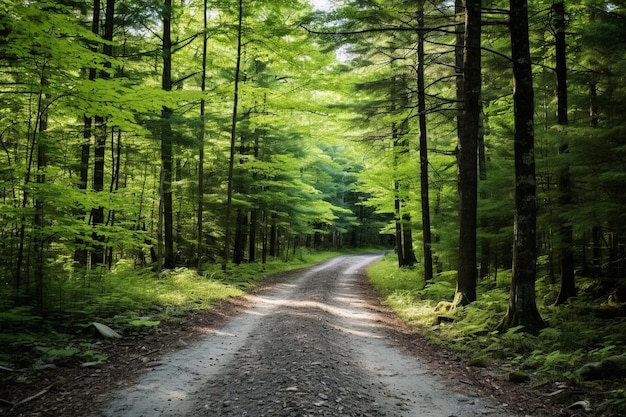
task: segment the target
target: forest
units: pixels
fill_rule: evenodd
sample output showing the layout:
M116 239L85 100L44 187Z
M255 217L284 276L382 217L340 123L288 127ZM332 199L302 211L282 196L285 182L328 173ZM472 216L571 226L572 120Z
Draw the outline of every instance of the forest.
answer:
M621 363L607 383L594 385L605 409L625 407L626 337L626 5L620 0L475 0L395 2L388 0L48 0L3 0L0 13L0 366L41 358L41 351L68 345L66 336L94 320L150 330L158 321L130 319L157 302L168 308L189 302L202 309L212 302L199 294L231 296L259 284L263 276L341 251L390 250L384 261L372 269L372 281L405 320L431 328L433 337L508 360L542 375L539 379L574 378L580 365L609 358Z

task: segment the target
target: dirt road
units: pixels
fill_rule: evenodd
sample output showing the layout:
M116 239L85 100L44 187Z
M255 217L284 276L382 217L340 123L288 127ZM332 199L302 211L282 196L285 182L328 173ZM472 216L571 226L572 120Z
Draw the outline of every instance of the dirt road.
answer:
M256 306L232 318L220 329L212 331L201 340L167 357L141 377L137 384L117 394L113 401L98 415L110 417L207 416L372 416L468 417L489 415L506 416L506 408L482 399L463 396L442 385L421 361L388 343L383 322L377 318L377 312L360 297L356 283L366 266L382 255L341 256L297 274L294 279L257 298Z

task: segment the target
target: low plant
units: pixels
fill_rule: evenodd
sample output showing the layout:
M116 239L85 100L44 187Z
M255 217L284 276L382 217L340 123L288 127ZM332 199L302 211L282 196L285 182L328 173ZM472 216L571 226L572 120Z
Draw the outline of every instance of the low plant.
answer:
M484 364L493 364L522 371L530 375L532 385L567 381L574 385L583 386L588 383L579 379L575 371L588 362L599 361L613 355L623 355L626 351L626 317L607 317L607 300L594 298L592 292L585 290L594 288L586 279L579 279L581 293L563 306L554 306L554 294L558 292L557 286L546 279L539 280L537 284L538 307L548 326L537 335L528 334L518 326L500 334L497 328L508 307L508 287L510 283L510 271L499 271L497 282L486 280L479 284L478 298L475 302L446 314L450 320L437 320L439 313L433 309L441 301L450 301L454 298L456 273L452 271L441 273L430 283L425 284L418 270L402 270L397 267L393 256L389 256L369 268L370 280L388 305L392 307L405 322L412 326L419 326L434 342L467 354L468 362L474 360ZM626 405L623 396L625 386L623 378L620 382L613 379L605 382L593 382L595 391L601 385L609 392L622 394L608 395L605 402L612 410ZM595 314L598 310L604 314Z
M273 259L264 264L256 263L229 265L224 271L220 265L206 264L200 271L190 268L180 268L165 270L158 274L146 268L138 268L130 260L120 260L111 270L99 269L88 271L68 270L65 275L47 282L45 304L41 312L31 305L16 307L2 303L12 297L0 297L0 362L8 366L28 367L71 362L100 362L107 359L93 342L90 330L93 322L103 323L124 335L140 335L152 332L165 322L175 322L189 312L207 311L221 300L231 297L236 297L262 284L270 275L308 266L341 254L337 252L320 252L298 249L296 256L291 256L289 262Z

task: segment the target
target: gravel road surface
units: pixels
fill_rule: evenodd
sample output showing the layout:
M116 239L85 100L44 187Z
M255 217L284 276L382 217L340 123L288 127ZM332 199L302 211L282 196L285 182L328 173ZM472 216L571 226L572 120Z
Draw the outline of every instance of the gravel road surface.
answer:
M255 306L231 319L221 328L212 330L201 340L167 356L143 375L135 385L117 393L113 400L96 415L100 417L221 416L299 416L442 417L507 416L506 408L486 399L465 396L443 385L422 361L390 343L386 335L384 321L379 319L375 310L359 294L357 280L362 279L367 265L377 260L382 254L341 256L300 272L291 280L256 298Z

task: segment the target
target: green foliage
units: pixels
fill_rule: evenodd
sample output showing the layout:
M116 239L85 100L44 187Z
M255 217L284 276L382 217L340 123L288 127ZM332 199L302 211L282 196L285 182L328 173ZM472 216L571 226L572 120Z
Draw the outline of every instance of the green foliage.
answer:
M514 327L501 334L496 330L507 309L508 299L507 285L510 285L510 271L499 271L496 288L488 281L480 283L478 301L456 309L452 315L454 321L437 323L434 307L439 301L452 299L454 292L455 271L449 271L435 277L434 281L423 288L423 282L415 277L400 279L407 271L400 270L390 254L381 261L371 266L368 271L371 282L382 294L386 303L391 306L404 321L412 326L419 326L425 334L435 342L463 352L474 366L500 366L517 368L527 376L532 375L531 382L536 385L559 381L569 381L576 384L583 384L576 375L576 370L588 362L596 362L622 354L626 349L626 318L619 315L611 319L595 317L594 310L604 312L606 300L592 298L594 285L585 285L586 280L580 280L584 291L565 305L556 307L551 304L540 305L541 313L550 325L535 335L523 332L521 327ZM547 293L553 294L555 285L543 280L538 287L538 297L542 298ZM606 407L617 409L624 404L621 398L612 396L606 399ZM620 383L614 378L610 378L601 384L610 385Z
M141 335L155 330L164 322L177 321L187 313L210 310L215 303L226 298L238 296L261 285L270 275L305 267L342 253L336 252L301 252L289 262L274 260L265 264L257 263L232 265L224 272L219 265L208 265L200 272L187 268L164 271L157 275L146 269L136 268L131 261L122 260L110 271L94 271L84 275L74 274L71 279L52 282L48 290L56 296L50 298L52 304L47 306L45 316L38 315L33 307L10 308L6 305L0 305L0 362L25 366L38 366L51 363L60 364L74 362L101 362L106 360L106 355L99 351L93 339L96 335L86 331L94 320L102 322L123 335ZM2 298L5 303L10 299Z

